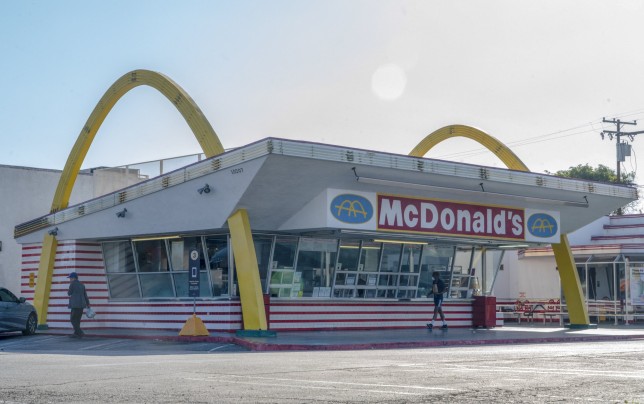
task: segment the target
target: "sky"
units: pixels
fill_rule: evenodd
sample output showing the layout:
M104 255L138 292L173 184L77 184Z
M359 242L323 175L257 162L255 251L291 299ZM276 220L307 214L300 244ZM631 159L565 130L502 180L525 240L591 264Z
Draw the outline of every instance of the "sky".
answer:
M601 129L615 130L614 125L602 123L602 117L631 121L644 118L644 2L639 0L447 1L342 0L272 1L121 0L101 1L0 0L0 164L62 169L76 139L99 99L119 76L136 69L150 69L167 75L192 97L211 124L225 148L232 148L271 136L407 154L428 134L449 124L462 124L479 128L509 146L533 172L553 172L581 164L616 166L615 140L600 138ZM123 96L103 122L82 167L116 166L201 152L200 147L181 115L163 95L151 87L139 86ZM431 150L426 157L500 167L504 164L476 142L466 139L449 139ZM623 172L636 171L636 182L644 184L644 133L632 140L633 152L622 165ZM628 131L644 130L644 122L624 128Z

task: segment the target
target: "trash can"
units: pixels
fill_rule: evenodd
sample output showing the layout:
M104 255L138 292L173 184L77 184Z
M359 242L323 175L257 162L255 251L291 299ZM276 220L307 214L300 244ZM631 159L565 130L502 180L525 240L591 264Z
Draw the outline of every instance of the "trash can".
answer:
M472 305L472 319L473 327L479 327L492 328L496 326L496 296L475 296Z

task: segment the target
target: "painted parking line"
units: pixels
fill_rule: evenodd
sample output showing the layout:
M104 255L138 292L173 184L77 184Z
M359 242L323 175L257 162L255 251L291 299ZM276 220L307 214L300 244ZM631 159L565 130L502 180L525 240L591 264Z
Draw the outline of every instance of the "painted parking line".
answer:
M36 337L30 336L32 337L22 337L17 341L1 344L0 345L0 350L10 346L16 346L32 344L36 342L39 343L47 341L51 341L57 339L61 339L61 336L50 336Z
M285 378L263 376L245 375L221 375L217 376L211 376L204 378L211 380L236 379L236 383L268 383L273 385L277 382L285 386L300 386L305 385L309 388L326 385L331 386L345 386L355 388L368 388L366 389L381 388L404 389L407 393L409 390L430 391L460 391L459 389L444 387L440 387L421 385L406 385L375 383L364 383L324 380Z
M110 348L117 345L129 342L128 340L119 340L115 341L112 341L104 343L92 345L78 349L81 350L95 350L100 349L98 348L104 349L108 347Z
M641 371L611 370L605 370L578 368L570 368L566 369L560 368L541 368L537 367L525 368L498 366L486 366L482 365L474 366L470 365L466 366L455 365L457 366L445 366L444 368L454 371L467 372L507 372L515 374L519 373L528 374L541 374L567 376L595 376L619 378L644 379L644 375Z
M223 348L229 347L235 345L233 344L223 344L225 345L218 346L209 350L208 351L208 352L212 352Z

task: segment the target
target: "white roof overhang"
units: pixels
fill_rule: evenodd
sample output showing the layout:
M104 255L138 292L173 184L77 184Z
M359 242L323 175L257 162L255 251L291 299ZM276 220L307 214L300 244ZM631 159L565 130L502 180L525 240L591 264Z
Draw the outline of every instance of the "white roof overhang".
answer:
M570 179L535 173L525 172L301 141L267 138L121 190L18 225L14 232L20 243L37 242L50 230L58 228L57 239L95 239L118 238L155 234L196 233L226 228L226 219L239 208L247 209L252 229L256 231L286 231L307 232L330 229L323 217L324 194L331 188L351 192L393 194L416 198L447 200L461 203L556 211L560 213L560 231L565 235L636 199L636 187ZM207 183L211 187L211 193L197 193ZM125 217L116 216L126 208ZM296 217L308 219L294 221Z

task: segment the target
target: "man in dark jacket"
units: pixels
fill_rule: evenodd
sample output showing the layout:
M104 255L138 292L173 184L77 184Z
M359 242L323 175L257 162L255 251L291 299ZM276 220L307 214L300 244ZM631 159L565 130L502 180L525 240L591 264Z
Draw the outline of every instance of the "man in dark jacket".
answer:
M78 276L76 272L72 272L68 276L70 283L68 291L69 301L68 308L71 308L70 320L74 330L73 338L82 338L84 334L80 326L82 316L85 308L90 306L86 291L84 284L78 280Z

